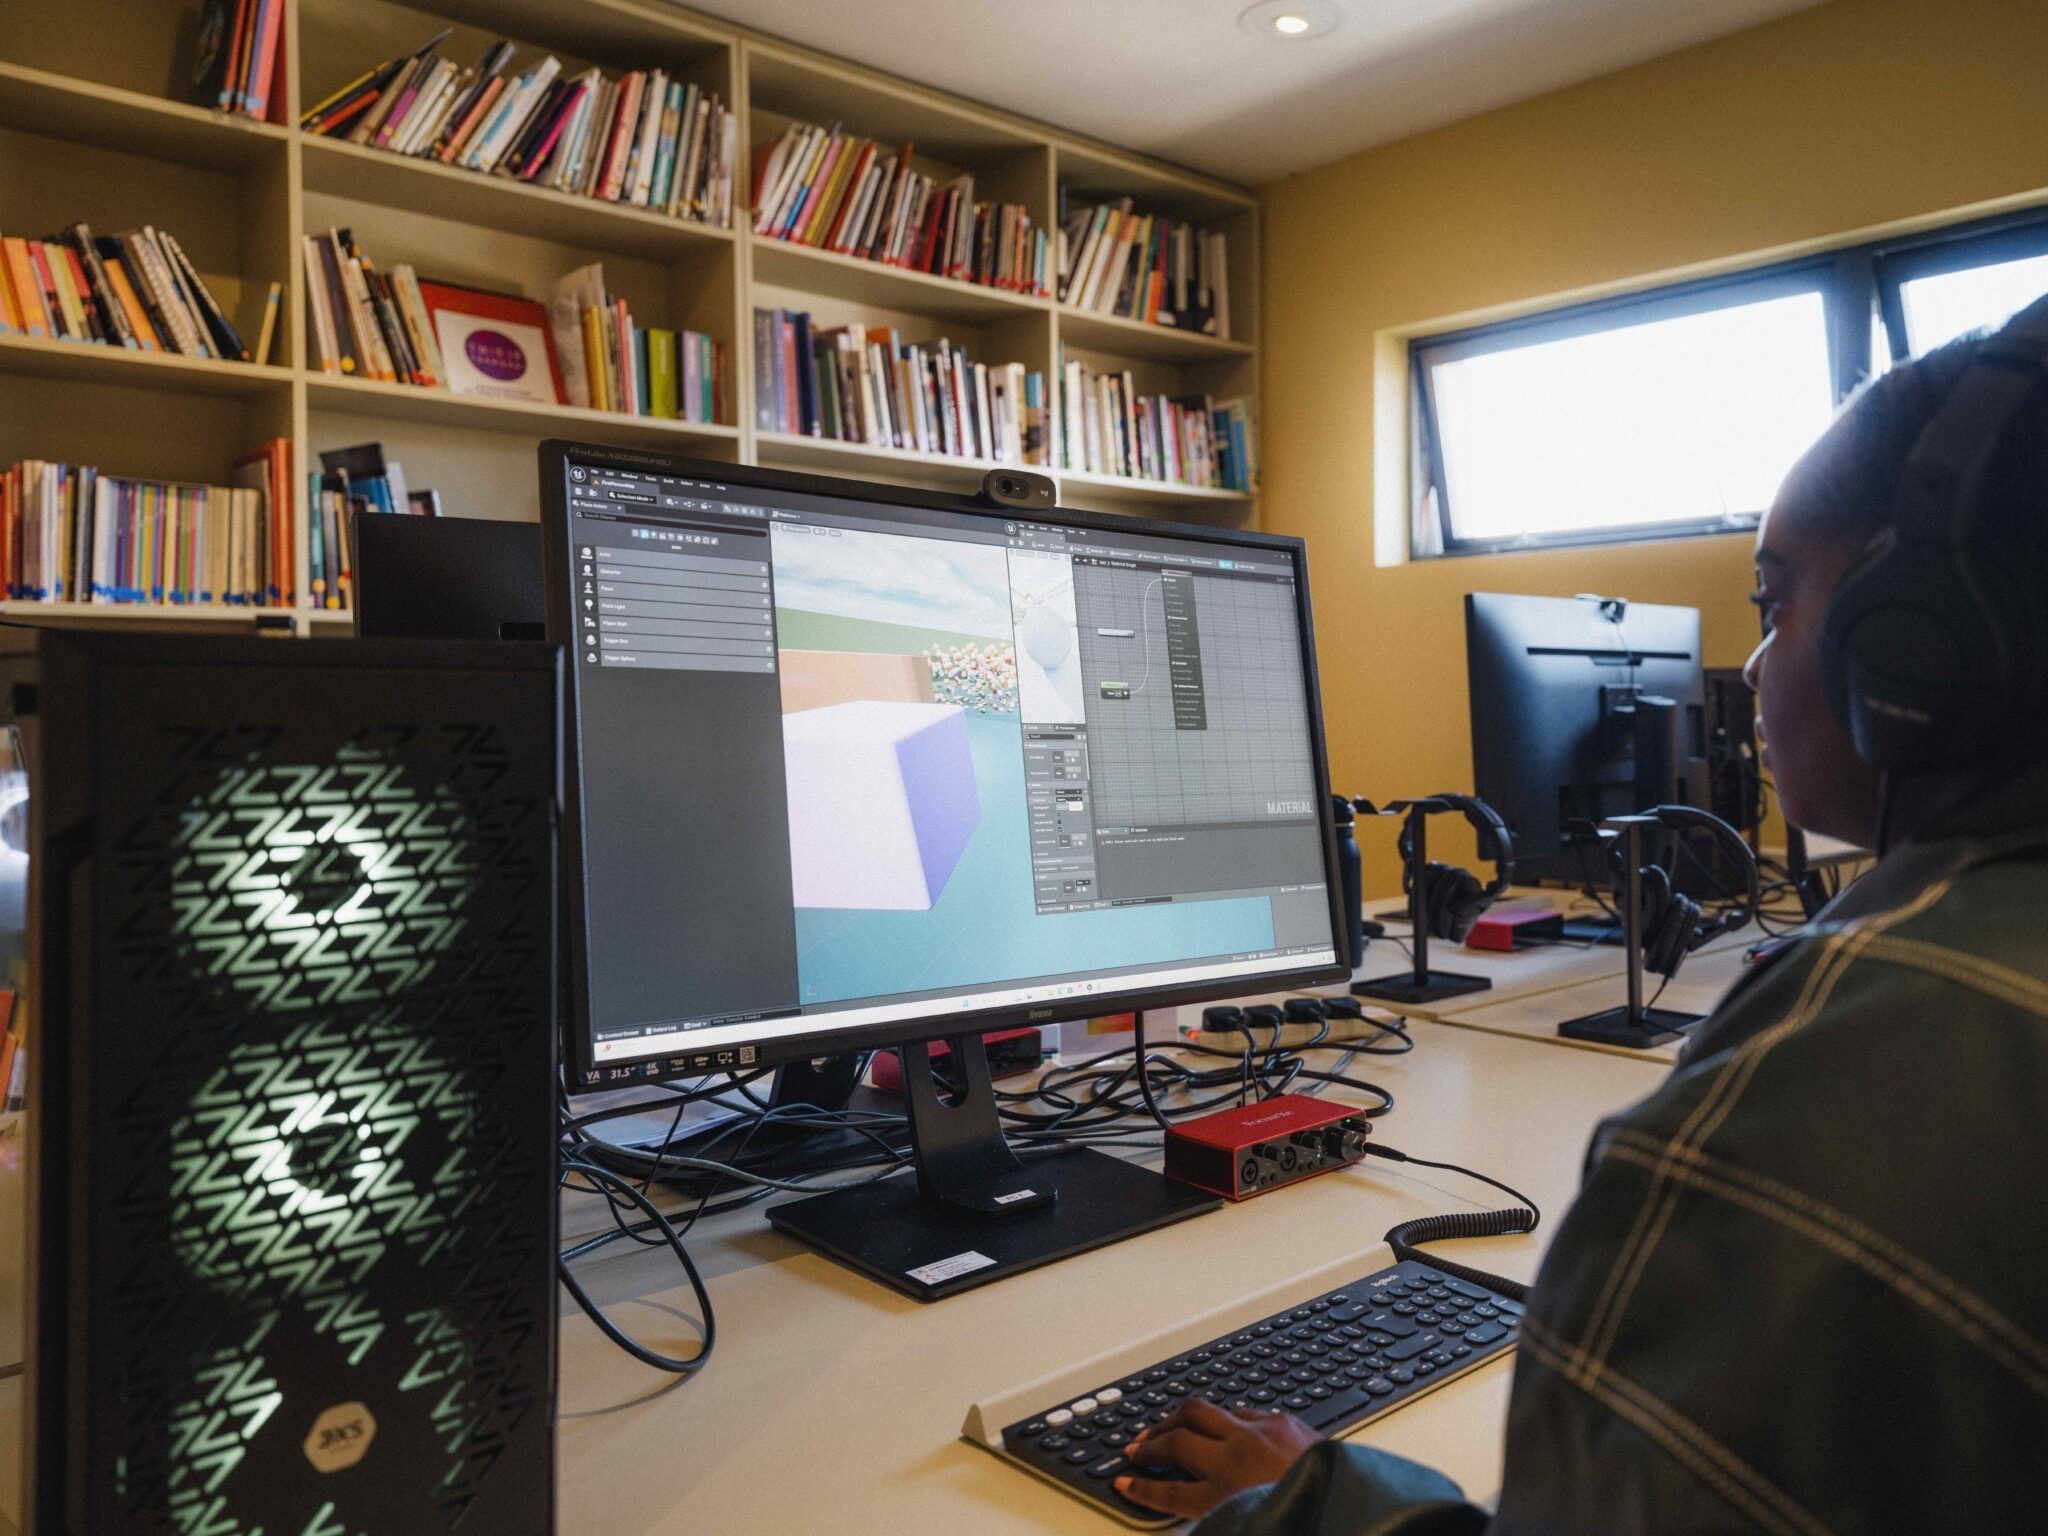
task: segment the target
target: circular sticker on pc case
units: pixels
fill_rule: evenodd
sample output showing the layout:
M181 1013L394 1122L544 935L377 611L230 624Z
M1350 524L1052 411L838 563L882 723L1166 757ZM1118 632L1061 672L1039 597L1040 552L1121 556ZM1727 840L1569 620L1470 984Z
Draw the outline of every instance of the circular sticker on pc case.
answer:
M358 1464L367 1453L376 1433L376 1421L368 1406L361 1402L349 1402L329 1407L316 1418L303 1444L304 1455L317 1471L327 1474L343 1471Z

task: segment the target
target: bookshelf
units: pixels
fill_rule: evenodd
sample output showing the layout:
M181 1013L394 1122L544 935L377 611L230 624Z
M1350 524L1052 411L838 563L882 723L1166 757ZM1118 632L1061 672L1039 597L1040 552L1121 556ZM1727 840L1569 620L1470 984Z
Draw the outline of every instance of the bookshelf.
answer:
M235 459L268 437L294 445L302 593L305 589L305 471L323 450L379 438L415 487L437 487L451 515L535 518L534 444L551 436L972 492L992 463L761 430L754 412L752 317L758 307L808 310L819 325L894 326L905 340L964 342L977 362L1024 364L1057 396L1063 358L1130 373L1142 392L1258 397L1259 224L1256 201L1241 189L653 0L284 0L282 122L256 123L191 105L183 79L192 56L200 0L72 0L14 6L0 32L0 232L41 236L82 220L104 233L151 223L176 233L231 318L253 344L269 283L284 284L284 311L268 365L257 366L0 335L0 465L25 456L94 464L110 474L230 483ZM302 133L298 112L384 58L413 49L446 26L445 54L467 63L498 37L560 57L566 70L659 68L717 94L739 115L744 162L792 122L843 123L851 133L917 146L912 165L943 180L971 170L979 198L1024 204L1034 220L1055 229L1062 191L1082 204L1128 195L1140 208L1223 231L1229 252L1231 336L1214 339L754 235L744 207L730 230ZM323 374L307 326L300 239L335 224L351 227L382 268L410 261L423 276L545 298L559 276L595 260L642 324L707 331L726 347L729 420L707 425L486 399ZM1065 470L1054 465L1067 502L1078 507L1240 526L1258 524L1257 496ZM287 628L301 635L346 632L347 615L333 612L0 603L0 617Z

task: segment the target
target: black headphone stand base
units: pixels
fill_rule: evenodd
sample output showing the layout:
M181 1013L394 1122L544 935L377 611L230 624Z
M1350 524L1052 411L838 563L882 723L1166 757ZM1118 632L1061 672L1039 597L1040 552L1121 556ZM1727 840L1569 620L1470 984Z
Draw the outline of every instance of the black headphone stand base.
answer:
M1649 1048L1682 1038L1704 1016L1670 1010L1622 1006L1564 1021L1557 1026L1560 1037L1634 1049Z
M1390 1002L1418 1004L1489 990L1493 984L1491 978L1432 970L1421 976L1406 971L1380 978L1352 983L1350 990L1352 995Z

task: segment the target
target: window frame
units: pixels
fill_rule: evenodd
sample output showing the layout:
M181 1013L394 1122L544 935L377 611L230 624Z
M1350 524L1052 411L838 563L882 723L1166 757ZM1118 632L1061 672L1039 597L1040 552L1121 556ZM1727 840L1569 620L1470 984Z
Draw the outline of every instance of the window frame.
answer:
M1408 341L1409 435L1409 558L1417 559L1662 541L1755 530L1760 513L1481 539L1457 537L1451 509L1431 370L1437 363L1805 292L1819 292L1827 319L1830 375L1838 408L1862 385L1875 366L1873 320L1881 323L1892 364L1909 360L1902 291L1908 280L2048 252L2048 207L2036 206L2006 214L1957 222L1906 236L1848 245L1820 253L1544 310L1496 322L1414 337Z
M2048 213L2039 208L1945 227L1871 247L1878 303L1894 363L1909 361L1912 355L1903 298L1904 285L1912 281L2030 257L2048 256Z

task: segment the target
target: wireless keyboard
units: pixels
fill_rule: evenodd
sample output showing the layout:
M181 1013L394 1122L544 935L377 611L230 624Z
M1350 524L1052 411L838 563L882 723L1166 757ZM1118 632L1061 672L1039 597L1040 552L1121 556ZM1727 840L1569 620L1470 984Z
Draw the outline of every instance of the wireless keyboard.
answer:
M1336 1434L1384 1414L1513 1348L1522 1309L1519 1303L1415 1261L1402 1261L1137 1369L1123 1371L1085 1391L1059 1394L990 1435L969 1424L969 1435L1025 1469L1134 1526L1159 1529L1177 1520L1132 1502L1115 1491L1113 1479L1133 1470L1123 1451L1137 1431L1158 1424L1189 1399L1200 1396L1232 1408L1291 1412L1325 1433Z

